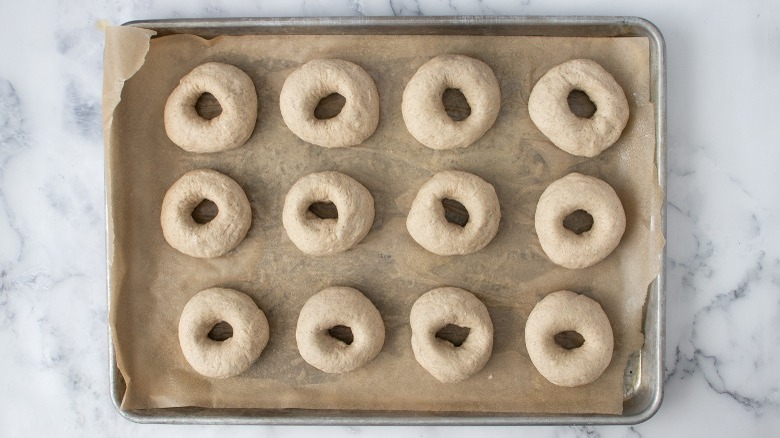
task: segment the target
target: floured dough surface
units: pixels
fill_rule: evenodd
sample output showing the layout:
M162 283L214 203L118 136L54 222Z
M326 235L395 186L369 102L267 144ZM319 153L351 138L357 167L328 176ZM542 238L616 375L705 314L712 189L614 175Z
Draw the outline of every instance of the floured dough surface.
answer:
M181 349L187 361L198 373L207 377L222 379L239 375L252 365L262 353L269 339L269 326L265 315L248 295L231 289L223 288L211 288L199 292L191 298L183 308L179 321L178 332ZM222 341L213 340L207 335L219 322L227 322L232 328L232 336Z
M597 178L574 172L552 183L545 189L538 202L534 220L536 232L542 248L547 256L556 264L571 269L582 269L596 264L613 252L620 242L626 228L626 216L621 202L611 185ZM567 216L581 210L591 215L593 222L590 229L579 234L565 227L564 221Z
M211 169L196 169L186 173L181 177L168 189L163 200L160 220L164 237L170 245L183 253L196 258L212 258L221 256L236 247L244 238L251 224L251 207L244 191L235 181L223 174ZM204 224L197 223L192 215L194 209L204 200L209 200L215 203L218 209L216 217Z
M208 62L198 66L182 78L179 84L170 95L165 105L164 116L165 130L170 140L188 152L206 153L223 151L236 148L244 144L252 134L257 116L257 94L251 78L242 70L232 65L214 62ZM198 114L195 104L203 93L211 93L217 100L222 110L220 114L212 119L203 118Z
M338 59L316 59L306 63L289 75L283 85L280 97L280 108L284 122L291 131L304 141L324 147L345 147L358 145L372 135L376 128L379 120L379 95L374 81L364 69L351 62ZM319 119L315 117L314 111L320 100L334 93L340 94L346 101L340 112L334 117L327 119Z
M466 379L483 368L491 356L493 344L493 326L492 321L484 304L470 292L463 289L452 287L442 287L430 291L420 297L413 305L410 316L410 323L412 331L411 345L417 362L435 378L444 383L456 383ZM468 335L461 345L457 346L447 341L436 337L436 333L449 323L469 330Z
M374 219L374 203L372 195L362 184L345 174L333 171L327 171L310 174L300 179L291 187L286 196L283 211L283 224L291 241L304 253L314 255L332 254L346 251L356 245L368 234ZM332 202L339 213L337 218L320 218L308 210L314 202Z
M617 141L626 125L629 117L629 108L624 91L609 72L594 61L587 59L575 59L553 67L538 81L532 90L528 102L528 110L535 125L559 148L574 155L589 157L593 157L599 154ZM573 90L584 91L596 107L596 112L589 118L578 117L570 110L567 98Z
M422 185L413 202L406 221L407 229L412 238L427 250L437 255L462 255L476 252L487 246L497 233L501 216L499 199L493 186L478 176L466 172L450 170L437 173ZM446 219L444 207L442 203L443 199L450 199L460 202L468 211L468 222L463 226L450 222Z
M296 340L300 354L307 363L324 372L340 374L360 368L375 357L381 351L385 337L385 327L381 316L375 306L358 290L348 287L329 287L310 297L303 307L299 315L296 330ZM331 335L329 331L340 325L351 330L353 338L351 342L347 343Z
M531 311L525 326L525 341L529 355L536 369L548 380L556 385L570 387L588 384L599 378L612 360L614 342L612 330L609 319L599 304L587 296L568 291L558 291L545 296ZM556 343L554 335L567 331L573 331L579 333L585 341L581 346L571 349L566 349Z
M461 55L442 55L431 59L420 67L406 86L403 93L402 110L403 118L409 132L421 143L430 148L439 150L465 148L481 138L494 123L499 113L501 102L501 96L498 80L489 65L477 59ZM448 88L461 90L471 109L471 114L462 121L455 121L446 113L442 100L442 95Z

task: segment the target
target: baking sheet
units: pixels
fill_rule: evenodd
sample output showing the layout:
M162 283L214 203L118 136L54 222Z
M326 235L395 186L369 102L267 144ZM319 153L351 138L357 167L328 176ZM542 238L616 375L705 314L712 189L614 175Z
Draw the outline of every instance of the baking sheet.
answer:
M119 367L128 385L122 409L180 406L284 408L289 407L390 410L555 413L619 413L622 407L623 373L627 356L641 347L641 310L648 284L657 274L662 231L649 225L660 217L661 195L656 179L653 107L649 97L648 41L644 38L431 37L309 36L218 38L209 42L190 35L154 39L144 65L125 85L110 136L111 223L113 227L112 325ZM435 152L420 146L406 131L400 116L400 97L405 84L420 64L440 53L460 53L480 58L493 67L502 87L502 109L496 124L475 146L456 152ZM525 105L532 84L552 65L577 57L591 57L610 70L626 91L632 114L620 142L595 159L574 158L552 146L530 122ZM380 92L382 117L376 133L359 148L331 151L303 143L285 128L278 112L278 93L284 79L297 65L316 57L338 57L360 63L376 81ZM183 152L166 138L162 123L162 106L179 78L199 63L217 60L238 65L254 78L260 99L259 122L248 144L237 150L203 157ZM523 324L534 303L548 292L565 287L597 298L609 315L616 333L615 359L600 380L576 389L555 388L533 370L523 344ZM546 185L572 170L599 176L612 184L623 201L628 221L626 235L614 254L593 268L575 272L552 266L541 251L532 228L535 203ZM250 294L269 317L272 333L268 348L249 372L227 382L200 378L188 367L178 347L176 328L182 305L199 290L215 285L234 287ZM408 312L414 300L428 289L446 284L471 290L487 304L497 330L493 356L484 371L457 385L441 385L415 363L409 344ZM236 179L246 189L254 210L253 225L244 243L227 257L206 261L187 258L166 245L159 227L159 205L169 185L188 169L210 166ZM495 185L502 203L502 223L495 241L479 254L454 258L429 255L409 238L403 222L416 190L435 171L453 168L474 172ZM352 252L318 259L300 254L282 231L280 213L284 194L296 179L311 172L334 169L346 172L368 187L377 202L377 219L367 239ZM302 362L294 345L294 323L302 302L321 288L336 284L350 285L363 291L382 312L389 333L382 353L364 369L341 376L326 375Z

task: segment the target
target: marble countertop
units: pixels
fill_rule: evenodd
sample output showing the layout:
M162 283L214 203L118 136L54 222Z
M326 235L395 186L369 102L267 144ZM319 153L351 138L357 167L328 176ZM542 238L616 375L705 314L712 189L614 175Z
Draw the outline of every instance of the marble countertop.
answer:
M335 436L468 436L487 433L497 436L767 436L780 430L780 227L780 121L778 117L780 54L780 5L770 0L748 2L662 1L657 2L497 0L290 0L286 1L154 0L114 1L74 0L3 2L0 6L0 346L0 435L5 436L237 436L307 436L313 433ZM645 423L629 427L506 427L484 428L408 427L310 427L190 426L137 425L118 416L109 399L107 358L103 160L101 99L103 36L101 23L119 24L134 19L192 17L362 15L637 15L653 21L666 37L668 56L668 277L665 399L657 415Z

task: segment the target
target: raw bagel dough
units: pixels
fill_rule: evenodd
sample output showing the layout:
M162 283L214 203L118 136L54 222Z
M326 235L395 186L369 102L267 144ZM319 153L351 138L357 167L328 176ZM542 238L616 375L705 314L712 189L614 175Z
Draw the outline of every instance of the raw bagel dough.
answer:
M358 368L370 361L381 351L384 342L385 328L380 314L370 300L357 290L349 287L331 287L321 291L307 300L300 312L296 330L296 340L300 354L307 363L327 373L344 373ZM328 330L339 325L351 328L354 342L348 344L331 336Z
M501 215L499 201L493 186L475 175L466 172L449 170L437 173L420 188L413 202L407 218L407 229L415 241L430 252L440 255L461 255L476 252L487 246L497 233ZM442 202L444 198L456 200L465 207L469 215L468 222L463 226L448 222L445 217Z
M358 145L374 133L379 120L379 96L375 83L365 70L354 63L337 59L320 59L307 62L288 76L283 85L280 97L280 109L285 123L292 132L304 141L325 147L344 147ZM314 111L321 99L336 92L347 100L338 115L328 119L316 119Z
M254 85L250 77L237 67L222 63L210 62L198 66L182 78L167 100L164 111L164 122L167 135L176 144L187 151L202 153L217 152L236 148L244 144L253 132L257 116L257 97ZM210 120L202 117L197 113L195 105L199 97L205 93L210 93L216 98L223 110L219 115Z
M532 121L557 147L573 155L592 157L597 155L617 141L627 123L629 116L629 107L623 90L613 77L596 62L585 58L569 61L552 68L536 83L529 97L528 108ZM597 108L595 113L589 118L580 118L571 112L567 100L569 93L574 90L584 91Z
M369 231L374 221L374 201L369 191L361 184L352 178L340 172L328 171L307 175L296 182L286 195L283 211L283 224L291 241L304 253L315 255L331 254L346 251L361 241ZM337 207L338 219L321 219L308 210L313 203L330 201Z
M550 184L540 197L535 214L535 227L542 249L555 264L571 269L579 269L594 265L605 258L617 247L625 230L626 223L625 214L620 200L610 185L600 179L574 172ZM563 226L563 219L577 210L584 210L592 216L593 222L591 229L579 235Z
M166 193L162 204L161 225L165 239L173 247L179 251L190 256L200 258L211 258L221 256L236 247L244 238L251 224L251 210L249 202L242 188L232 179L216 171L208 169L196 169L186 173L173 184ZM210 200L218 206L218 215L205 224L198 224L192 217L193 209L206 199Z
M269 327L265 314L259 309L248 295L231 289L221 288L212 288L201 291L191 298L184 307L179 321L178 332L181 347L186 360L198 373L211 378L227 378L241 374L253 364L261 354L269 339ZM223 341L214 341L207 336L215 325L224 321L232 327L233 336Z
M612 329L608 318L599 304L586 296L567 291L558 291L548 295L539 302L530 313L525 328L525 340L530 359L540 374L555 385L571 387L591 383L599 377L611 362L614 342ZM558 345L554 339L554 335L567 331L577 331L584 339L584 343L579 347L568 350Z
M462 55L442 55L434 58L422 65L409 82L404 90L402 104L402 113L407 129L419 142L432 149L453 149L467 147L476 141L494 124L500 109L500 91L498 82L491 68L482 61ZM455 121L446 113L442 100L443 93L447 88L459 89L466 99L471 109L470 115L462 121Z
M410 316L410 323L412 331L411 343L415 357L419 364L438 380L445 383L452 383L464 380L483 368L491 356L493 343L493 325L485 305L471 293L465 290L453 287L442 287L430 291L420 297L413 305ZM463 344L458 347L447 341L436 337L436 332L449 324L471 329Z

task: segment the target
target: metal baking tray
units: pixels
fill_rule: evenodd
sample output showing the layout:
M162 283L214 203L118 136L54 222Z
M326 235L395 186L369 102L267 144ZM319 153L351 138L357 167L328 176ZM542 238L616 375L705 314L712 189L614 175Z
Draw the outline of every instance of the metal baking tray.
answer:
M119 407L125 392L125 382L117 367L112 338L109 333L109 354L111 398L120 414L131 421L143 423L196 424L230 424L409 425L503 425L636 424L649 419L661 406L663 387L665 284L665 249L660 256L661 271L649 287L643 316L645 341L642 350L630 357L625 372L623 415L539 415L492 413L318 410L310 409L221 409L190 407L136 410L124 410ZM649 40L650 54L651 98L655 108L656 159L658 183L666 193L666 64L664 39L659 30L647 20L636 17L549 16L541 17L519 16L497 16L493 17L462 16L458 17L365 17L174 19L131 21L123 25L155 30L158 37L175 34L191 34L206 38L227 35L297 34L324 35L374 34L379 35L495 35L581 37L645 37ZM666 214L664 201L659 225L666 236Z

